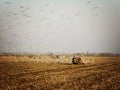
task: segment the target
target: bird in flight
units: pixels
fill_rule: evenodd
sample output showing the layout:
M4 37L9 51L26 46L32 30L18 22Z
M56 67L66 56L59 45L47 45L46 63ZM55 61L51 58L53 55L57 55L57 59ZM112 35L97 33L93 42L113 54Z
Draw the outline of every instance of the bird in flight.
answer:
M7 4L11 4L13 2L4 2Z
M20 6L22 7L18 7L20 8L24 8L24 6Z
M86 2L86 4L89 4L93 2L94 1L90 1Z
M94 7L92 8L93 10L98 8L99 7Z

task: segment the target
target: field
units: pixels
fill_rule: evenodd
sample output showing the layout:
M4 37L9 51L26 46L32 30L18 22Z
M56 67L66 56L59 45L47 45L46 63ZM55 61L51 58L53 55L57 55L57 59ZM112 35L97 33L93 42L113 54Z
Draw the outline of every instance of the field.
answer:
M91 63L87 63L84 65L75 65L71 64L71 62L72 56L62 56L59 58L48 56L0 56L0 90L120 90L120 57L83 57L81 58L85 60L89 59L90 60L88 61L93 60L95 61Z

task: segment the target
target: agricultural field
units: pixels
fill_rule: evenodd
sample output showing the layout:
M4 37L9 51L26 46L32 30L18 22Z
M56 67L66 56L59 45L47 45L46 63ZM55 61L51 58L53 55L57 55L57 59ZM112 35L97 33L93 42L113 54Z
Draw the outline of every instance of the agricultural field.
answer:
M93 56L89 57L81 57L85 64L79 65L75 65L71 63L72 61L72 57L71 55L69 56L52 57L50 56L0 56L0 90L120 90L120 57L97 57Z

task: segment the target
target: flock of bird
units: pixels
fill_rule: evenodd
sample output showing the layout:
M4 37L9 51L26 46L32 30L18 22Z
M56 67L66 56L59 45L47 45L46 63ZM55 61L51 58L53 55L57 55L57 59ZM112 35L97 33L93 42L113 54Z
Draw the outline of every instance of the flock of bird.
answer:
M31 9L31 7L27 7L23 5L24 6L19 6L18 9L19 7L19 11L15 12L16 11L9 11L6 16L6 18L0 19L0 33L4 32L4 27L8 26L9 25L14 26L12 27L13 29L15 24L16 26L16 21L20 27L21 24L28 24L33 23L34 25L33 20L34 17L28 13ZM60 20L68 20L68 21L70 24L71 26L72 22L72 17L67 17L64 13L60 15L59 14ZM53 24L44 20L46 20L46 19L45 17L41 17L40 20L38 16L38 20L41 25L43 22L43 21L47 24L43 24L46 25L47 27ZM11 37L15 38L19 36L20 37L18 34L13 33L11 36ZM79 10L78 12L73 15L76 16L76 17L81 15L81 13ZM84 4L87 5L91 4L94 2L92 1L88 1ZM4 4L8 5L12 5L13 2L4 2ZM48 3L45 3L44 6L46 7L48 7L52 4ZM39 9L39 12L37 13L41 13L45 10L43 9ZM96 7L92 7L91 10L94 10L98 8L97 5ZM33 33L36 33L36 31L34 32L30 32L29 34L31 33L32 35L30 35L28 36L32 36L33 34L36 35ZM55 12L55 10L51 10L48 12L53 13ZM5 19L9 18L7 17L13 18L11 19L6 21ZM28 35L28 34L27 33L23 33L24 35ZM28 20L24 22L23 22L24 20ZM37 34L39 31L38 29ZM20 20L23 19L23 21ZM31 41L33 39L32 37ZM53 33L55 32L50 32Z

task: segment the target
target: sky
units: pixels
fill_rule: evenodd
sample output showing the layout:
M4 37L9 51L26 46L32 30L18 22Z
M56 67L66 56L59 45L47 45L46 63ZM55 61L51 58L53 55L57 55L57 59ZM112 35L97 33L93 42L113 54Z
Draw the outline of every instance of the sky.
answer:
M78 52L88 52L86 51L93 52L105 52L120 53L120 20L120 1L118 0L0 0L0 52L18 52L39 53L58 52L62 53L63 52L67 52L71 53Z

